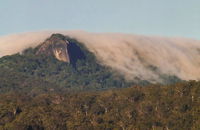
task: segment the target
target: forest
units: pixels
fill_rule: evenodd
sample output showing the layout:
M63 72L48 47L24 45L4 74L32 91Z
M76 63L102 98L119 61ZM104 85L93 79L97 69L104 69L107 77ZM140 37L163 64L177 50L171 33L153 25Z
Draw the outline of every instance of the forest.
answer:
M75 42L80 47L84 54L85 58L77 61L72 64L66 62L58 61L55 57L42 54L36 55L37 48L29 48L20 53L0 58L0 130L87 130L150 130L196 130L200 129L200 81L183 81L174 76L163 75L164 84L153 84L145 80L141 80L137 82L125 80L123 76L106 66L101 65L92 52L90 52L81 44L73 39L67 39L71 42Z
M200 129L200 82L191 81L164 86L160 85L151 85L143 87L135 86L128 88L113 89L100 91L87 91L83 92L59 91L57 92L52 89L52 90L48 92L34 93L36 94L21 91L13 92L8 92L0 95L0 129L5 130L67 130L65 129L74 130L99 130L103 129L108 130L150 130L148 129L157 130L196 130Z

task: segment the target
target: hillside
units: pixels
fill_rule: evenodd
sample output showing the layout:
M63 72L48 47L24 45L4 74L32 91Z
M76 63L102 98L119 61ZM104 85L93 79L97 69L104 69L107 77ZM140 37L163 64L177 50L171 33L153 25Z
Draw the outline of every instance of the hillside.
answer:
M0 130L62 130L66 129L73 130L99 130L103 129L110 130L146 130L153 129L179 130L180 128L184 130L196 130L200 129L200 82L181 79L176 73L162 73L160 68L150 64L147 64L146 59L141 58L139 51L135 50L133 54L140 59L140 63L143 62L143 68L136 63L132 67L138 67L138 71L143 70L134 78L127 78L128 75L123 73L109 64L113 63L116 66L123 67L116 58L118 57L120 61L126 60L131 58L131 54L124 58L124 54L116 49L117 45L111 44L113 48L109 51L109 47L98 49L92 49L92 46L89 46L90 42L83 43L79 40L70 36L56 33L51 35L33 47L27 47L18 53L4 56L0 58ZM142 74L146 74L147 77L152 76L149 71L157 75L160 80L154 80L143 78ZM184 61L191 60L196 58L185 58L192 54L196 54L196 52L188 53L197 47L192 49L186 53ZM130 67L132 63L125 65L126 69L130 68L130 72L134 75ZM184 63L178 67L186 70ZM104 55L107 60L100 58L99 54ZM185 74L188 72L192 73L194 71L184 70ZM180 60L180 55L173 55ZM196 62L191 62L191 65L197 65ZM181 69L179 69L179 73L183 74ZM106 52L100 54L100 50ZM120 49L124 51L122 47L120 44ZM106 53L110 53L108 58ZM109 58L111 62L108 63Z
M111 88L116 87L118 88L131 86L130 85L134 83L126 81L123 77L116 73L112 71L107 67L100 65L93 54L87 50L84 46L75 40L68 38L63 41L64 36L59 34L54 34L48 39L44 41L44 43L33 49L31 48L25 50L20 54L16 54L0 58L0 68L1 66L0 75L0 84L1 92L19 89L30 91L37 88L42 89L46 86L51 86L55 85L54 88L73 90L94 90ZM67 39L69 42L67 47L67 52L61 51L61 57L57 55L56 51L65 50L66 48L63 48L63 46L58 45L58 39L60 44ZM63 61L63 59L67 59L69 57L68 61Z
M176 130L200 130L200 82L190 81L191 82L180 83L173 85L167 86L153 85L145 87L134 87L96 92L70 92L64 91L44 93L32 95L30 93L26 93L22 91L17 92L0 94L0 129L5 130L54 130L62 130L66 129L75 130L132 130L161 130L165 129Z
M76 40L85 46L88 50L94 54L97 60L101 65L109 67L113 70L122 75L125 79L129 80L133 80L136 82L139 80L146 80L152 83L164 83L166 76L174 76L182 80L200 80L200 71L199 66L200 60L200 56L199 52L200 48L200 41L186 38L176 38L153 36L148 36L132 34L114 33L93 33L81 31L40 31L42 32L27 33L11 35L0 37L0 57L17 53L21 52L25 49L29 47L35 48L42 43L54 33L59 33Z
M142 80L138 78L137 80L126 80L124 76L116 71L114 71L111 67L103 65L97 60L95 55L91 52L88 49L85 45L72 38L65 36L61 34L53 34L38 46L34 48L30 48L26 49L20 54L18 53L13 55L7 56L0 58L0 80L1 92L13 90L21 88L22 90L31 91L35 89L41 89L41 91L45 91L42 89L50 90L44 86L51 86L55 88L71 90L99 90L111 88L121 88L128 87L135 84L142 85L146 85L151 83L147 80ZM163 81L163 84L171 84L182 80L175 76L166 75L160 75Z

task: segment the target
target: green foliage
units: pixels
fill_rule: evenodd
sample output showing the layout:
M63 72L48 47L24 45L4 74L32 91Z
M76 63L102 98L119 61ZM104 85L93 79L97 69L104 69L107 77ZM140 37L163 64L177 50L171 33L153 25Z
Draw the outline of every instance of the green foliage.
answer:
M33 96L28 93L20 92L15 92L5 93L0 95L0 129L6 130L15 129L25 130L29 129L40 130L46 129L49 130L56 129L60 130L65 129L109 129L113 130L118 129L143 129L141 130L157 129L190 130L188 129L198 130L200 122L200 82L190 81L191 82L186 82L168 86L161 86L155 85L144 87L135 87L94 92L67 92L67 91L47 93L39 93Z
M114 130L139 130L159 129L188 130L190 129L195 130L200 129L200 82L193 81L187 82L182 82L172 85L168 85L181 80L174 77L162 75L162 79L166 81L167 86L159 85L151 85L146 81L139 81L137 85L149 85L144 87L134 86L136 87L124 88L135 85L133 82L128 82L119 75L113 72L110 68L100 65L93 54L87 50L84 46L74 39L67 38L70 42L74 42L79 45L86 58L76 62L75 66L67 63L56 60L53 56L36 55L37 48L33 49L29 48L22 53L4 57L0 59L0 129L5 130L56 130L70 129L79 130L101 129ZM157 68L151 68L155 70Z
M52 56L36 55L36 51L38 48L33 49L31 48L24 50L22 54L17 54L9 56L6 56L0 59L0 65L1 69L0 76L0 80L5 79L1 83L0 87L5 89L2 89L2 92L7 90L7 89L11 89L23 87L21 84L25 81L23 80L28 81L29 89L34 89L35 85L36 85L34 80L38 80L38 82L47 83L43 86L47 86L50 84L57 86L64 89L82 90L95 89L105 89L115 87L119 88L124 87L128 87L131 83L126 82L122 76L116 74L110 70L110 68L100 65L97 61L94 55L86 49L83 45L76 41L72 39L67 40L71 42L76 42L76 44L80 46L81 50L83 51L86 58L81 60L78 60L75 67L68 63L63 62L59 61Z

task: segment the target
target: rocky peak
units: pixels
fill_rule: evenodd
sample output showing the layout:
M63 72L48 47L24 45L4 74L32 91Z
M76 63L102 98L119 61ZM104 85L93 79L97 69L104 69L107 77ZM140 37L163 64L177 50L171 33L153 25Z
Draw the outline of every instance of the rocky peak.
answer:
M57 59L64 62L68 62L74 64L75 64L78 59L82 59L85 58L84 54L81 49L76 43L72 42L69 41L67 37L61 34L52 34L48 39L43 42L36 53L37 54L44 54L48 56L53 55Z

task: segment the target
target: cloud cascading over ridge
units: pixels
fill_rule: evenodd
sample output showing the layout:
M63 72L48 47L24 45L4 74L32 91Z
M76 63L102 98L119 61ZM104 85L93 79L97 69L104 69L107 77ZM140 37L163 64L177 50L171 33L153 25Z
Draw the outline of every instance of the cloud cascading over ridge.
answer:
M69 36L76 39L81 42L85 44L88 49L96 55L98 59L101 63L110 67L124 75L128 79L132 80L136 78L147 80L153 82L161 82L160 74L174 75L184 80L200 80L200 41L196 40L189 39L183 38L170 38L160 37L146 36L126 34L114 33L90 33L82 31L44 31L42 32L37 32L18 34L0 37L0 57L13 54L19 52L29 47L35 47L41 43L53 33L61 33Z

